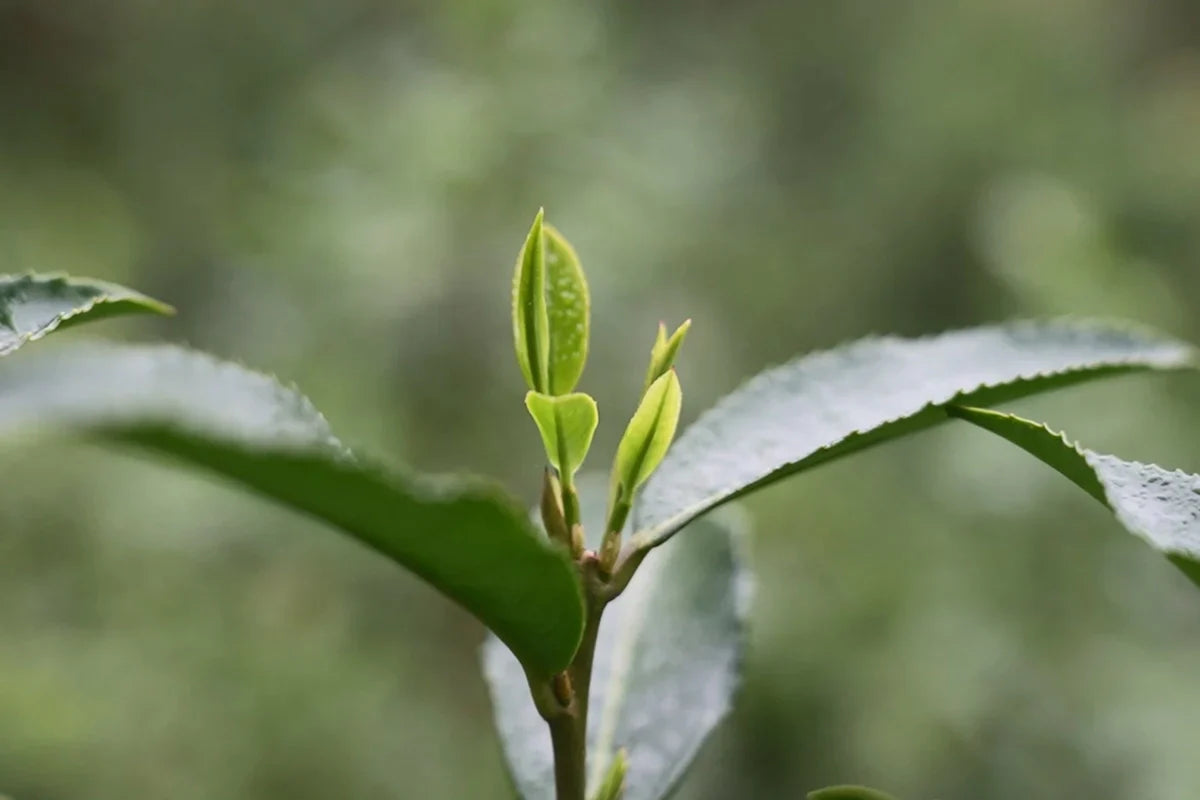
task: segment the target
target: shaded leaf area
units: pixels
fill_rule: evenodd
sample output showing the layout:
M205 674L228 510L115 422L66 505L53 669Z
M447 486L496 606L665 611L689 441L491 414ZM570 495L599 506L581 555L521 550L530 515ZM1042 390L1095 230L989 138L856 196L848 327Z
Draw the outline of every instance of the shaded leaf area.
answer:
M552 672L567 665L582 631L583 609L578 581L566 556L537 533L523 512L490 485L467 479L422 479L401 475L355 458L334 436L326 422L304 396L266 376L198 353L169 346L126 347L83 345L31 360L19 359L0 367L0 432L56 433L71 429L161 452L216 473L279 503L325 521L418 574L474 614L496 633L531 669Z
M1129 461L1084 449L1044 425L1013 415L971 407L951 407L949 413L1003 437L1055 469L1089 494L1112 510L1118 521L1130 532L1144 540L1178 567L1196 584L1200 586L1200 476L1176 470L1167 470L1155 465Z
M873 338L806 356L758 375L703 415L684 432L646 486L635 511L636 544L643 547L658 545L679 530L687 521L732 498L795 473L882 442L930 427L946 419L945 404L990 405L1098 378L1144 370L1181 368L1192 363L1191 347L1153 333L1110 323L1062 320L1017 323L964 330L919 339Z
M624 800L654 800L668 795L678 783L709 733L727 712L739 682L751 581L739 555L740 515L731 509L690 524L688 537L648 557L624 594L606 609L597 646L589 713L589 794L596 791L621 748L628 753ZM547 726L533 707L522 668L493 637L484 646L483 661L502 743L516 787L526 800L551 800L554 795L553 762ZM585 523L594 547L603 531L605 479L588 475L580 484Z
M0 355L7 355L28 342L40 338L57 329L114 316L136 313L170 314L174 312L170 306L122 286L97 280L56 275L0 275Z
M829 787L809 792L806 800L895 800L894 798L880 791L860 786L845 785Z

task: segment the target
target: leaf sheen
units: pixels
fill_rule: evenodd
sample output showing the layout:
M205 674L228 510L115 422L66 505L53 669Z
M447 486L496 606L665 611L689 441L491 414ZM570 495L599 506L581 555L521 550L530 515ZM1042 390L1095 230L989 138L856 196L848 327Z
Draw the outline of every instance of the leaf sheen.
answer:
M58 350L41 359L12 359L0 368L0 432L57 433L69 428L106 440L131 443L195 465L290 508L320 519L415 572L484 622L532 669L552 674L570 662L582 633L583 609L580 584L565 554L538 534L524 513L488 483L464 479L417 479L355 458L333 435L324 419L303 396L263 375L199 353L169 346L118 347L89 345Z
M1144 370L1181 368L1192 364L1193 352L1189 346L1150 332L1111 323L1061 320L1013 323L965 330L917 339L890 337L866 339L832 350L811 354L759 374L704 414L682 434L645 488L635 513L635 545L643 548L661 544L691 519L724 502L792 474L866 448L944 422L946 404L990 405L1103 377Z
M174 309L167 305L120 285L87 278L76 278L63 275L27 274L0 276L0 356L8 355L26 343L40 338L54 331L82 323L125 314L140 313L172 314Z
M1120 524L1166 557L1200 587L1200 476L1130 461L1084 449L1044 425L1013 415L973 407L950 407L949 414L967 421L1006 439L1055 469L1112 511Z

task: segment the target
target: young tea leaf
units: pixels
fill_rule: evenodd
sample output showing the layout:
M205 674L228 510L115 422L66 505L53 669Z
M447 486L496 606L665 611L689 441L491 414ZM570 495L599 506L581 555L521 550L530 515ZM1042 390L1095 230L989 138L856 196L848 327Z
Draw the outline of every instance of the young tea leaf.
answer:
M107 440L134 444L200 467L295 510L319 518L413 571L482 620L532 671L546 675L561 670L572 659L584 626L580 583L564 552L536 533L526 514L488 484L468 479L420 480L355 459L334 437L324 419L303 396L265 376L201 354L172 347L79 347L59 350L40 360L10 359L0 369L0 433L19 431L46 433L72 429Z
M55 330L86 322L124 314L139 313L172 314L174 310L169 306L125 287L97 280L56 275L27 274L18 276L8 275L0 276L0 356L9 354L26 343L40 338Z
M662 543L691 519L732 498L808 468L944 421L946 404L989 405L1085 381L1141 370L1182 368L1193 364L1193 350L1183 343L1142 331L1096 322L1055 321L976 328L921 339L875 338L807 356L760 374L703 415L683 433L646 487L636 510L634 544L644 548Z
M549 320L545 289L545 240L543 223L544 211L539 209L527 238L518 256L513 281L513 306L512 311L515 349L518 362L529 388L534 391L547 392L549 387L549 359L550 355Z
M526 405L540 432L549 462L561 473L572 475L578 470L589 450L598 422L598 410L595 402L589 395L578 393L554 397L530 391L526 397Z
M547 306L548 310L550 350L549 361L549 394L562 396L574 390L584 370L589 346L589 292L584 273L575 251L558 230L547 223L544 228Z
M1125 528L1165 556L1195 583L1200 586L1200 476L1164 469L1154 465L1127 461L1081 448L1045 426L1020 417L978 408L954 406L946 409L951 415L968 421L1008 440L1053 468L1110 509Z
M595 655L588 728L589 796L595 796L620 749L626 749L628 760L624 800L658 800L671 794L706 738L728 710L740 679L751 584L750 576L740 557L741 515L731 510L690 523L687 536L648 557L626 591L605 611ZM553 758L546 725L530 702L528 683L520 666L493 637L484 646L484 666L503 748L518 790L525 800L554 800ZM579 485L590 547L596 547L603 524L605 482L584 474Z
M660 323L655 343L651 352L651 356L644 387L644 392L656 380L673 367L676 358L684 340L691 326L691 320L688 319L678 327L674 333L667 337L665 324Z
M807 794L807 800L895 800L891 796L879 791L860 786L846 785L830 787L813 791Z
M607 774L601 782L593 800L623 800L626 774L628 769L628 753L623 749L617 751L612 760Z
M681 409L682 397L680 384L676 373L672 370L658 378L646 391L619 444L614 465L614 476L622 488L625 497L631 497L633 493L654 471L662 461L674 437Z

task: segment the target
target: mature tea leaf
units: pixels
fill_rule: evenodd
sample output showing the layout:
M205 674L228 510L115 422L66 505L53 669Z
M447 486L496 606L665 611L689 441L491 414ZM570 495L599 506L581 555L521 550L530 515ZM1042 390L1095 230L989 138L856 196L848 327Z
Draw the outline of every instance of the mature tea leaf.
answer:
M54 330L85 322L131 313L148 313L169 314L174 312L171 307L125 287L97 280L56 275L0 275L0 356L9 354L27 342L41 338Z
M728 710L739 681L751 579L739 556L740 516L732 509L691 523L687 537L648 557L624 594L608 607L600 630L591 689L588 735L590 793L597 792L619 748L628 751L625 800L659 800L673 790L710 732ZM514 781L525 800L552 800L554 793L553 759L546 725L532 705L526 680L518 663L492 638L484 647L484 668L494 705L496 722ZM604 481L586 476L579 482L586 524L595 548L603 529Z
M950 407L949 413L1007 439L1052 467L1113 511L1118 521L1130 532L1144 540L1178 567L1196 584L1200 586L1200 476L1178 471L1170 471L1154 465L1127 461L1081 448L1045 426L1017 416L972 407Z
M539 392L549 392L549 361L550 355L549 320L545 289L545 240L543 223L544 213L540 208L518 257L513 280L512 312L515 350L519 365L530 389Z
M803 470L890 439L930 427L946 419L946 404L990 405L1084 381L1141 370L1178 368L1191 365L1194 351L1185 344L1144 331L1098 322L1053 321L1019 323L966 330L921 339L875 338L807 356L758 375L703 415L682 434L646 487L636 512L635 542L644 548L664 542L689 520L734 497Z
M195 352L166 346L128 347L79 346L34 360L10 359L0 369L0 433L22 430L46 434L73 428L106 439L133 443L197 465L291 508L323 520L417 573L486 623L530 669L549 674L568 665L582 633L583 609L579 581L565 554L536 533L526 514L486 483L463 479L424 480L391 472L353 457L334 437L324 419L303 396L265 376Z
M585 366L589 343L589 313L590 303L588 285L578 257L572 247L557 229L547 223L544 228L546 289L546 302L548 311L550 351L549 358L549 395L563 395L572 391L579 381Z
M595 401L586 394L578 393L554 397L530 391L526 397L526 405L540 432L549 463L561 472L572 475L578 470L589 450L598 422L598 411Z

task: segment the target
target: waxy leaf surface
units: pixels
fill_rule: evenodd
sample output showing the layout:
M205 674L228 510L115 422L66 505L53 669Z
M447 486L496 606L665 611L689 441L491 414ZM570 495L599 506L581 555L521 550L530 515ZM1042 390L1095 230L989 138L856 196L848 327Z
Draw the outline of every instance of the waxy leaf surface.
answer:
M40 338L56 330L72 325L118 315L137 313L171 314L173 310L169 306L125 287L97 280L56 275L0 275L0 356L11 353L26 343Z
M990 405L1098 378L1143 370L1181 368L1192 364L1193 350L1187 345L1153 333L1109 323L1072 321L1016 323L965 330L920 339L874 338L806 356L758 375L705 413L681 435L645 487L635 512L635 544L644 548L662 543L690 520L725 501L805 469L944 421L946 404Z
M532 670L548 674L569 664L582 633L583 609L579 582L565 554L536 532L525 513L490 485L467 479L425 479L399 474L357 459L334 437L324 419L303 396L264 375L188 350L164 346L121 347L86 345L55 351L45 357L9 359L0 368L0 432L58 433L73 430L154 450L208 470L290 508L318 518L412 570L481 619Z
M951 407L949 413L1005 438L1055 469L1111 510L1125 529L1142 539L1177 566L1196 584L1200 586L1200 476L1130 461L1084 449L1043 425L1014 415L967 407Z

